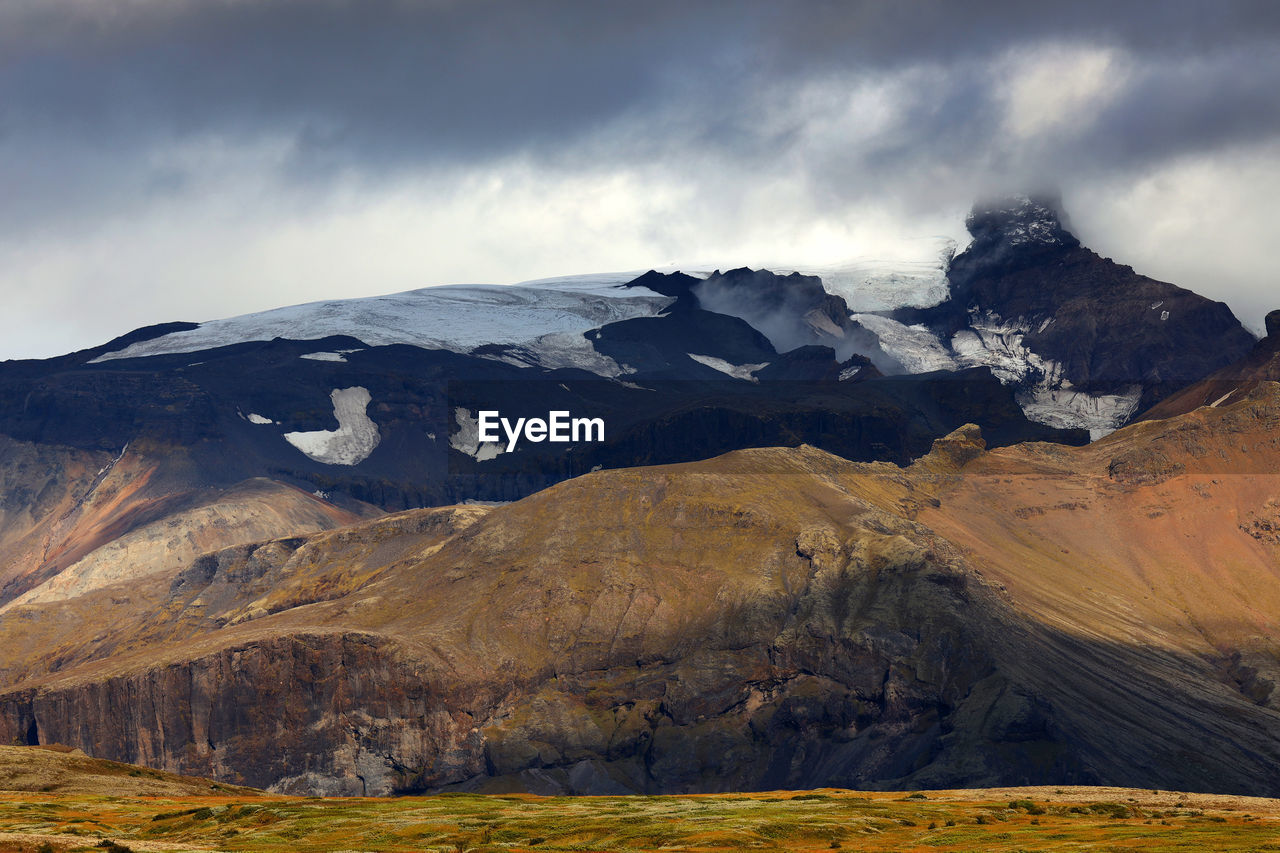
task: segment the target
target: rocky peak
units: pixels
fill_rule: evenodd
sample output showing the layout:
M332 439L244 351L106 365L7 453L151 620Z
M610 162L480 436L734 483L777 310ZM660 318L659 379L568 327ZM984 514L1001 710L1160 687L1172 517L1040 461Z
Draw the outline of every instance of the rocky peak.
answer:
M765 334L780 353L810 345L831 347L840 362L856 354L867 356L884 372L900 372L900 366L882 350L876 337L851 319L848 305L842 297L826 292L819 277L792 272L783 276L767 269L755 270L745 267L724 272L716 271L695 286L692 291L702 309L741 318Z
M700 284L702 280L679 271L663 274L653 270L649 271L624 285L626 288L639 287L646 288L662 295L675 298L676 302L669 306L667 310L677 309L692 309L697 307L697 301L692 292L693 286Z
M998 244L1011 247L1029 245L1076 247L1080 242L1064 225L1060 199L1049 195L1025 195L1019 194L976 203L966 219L966 226L973 238L974 244Z
M1267 314L1265 319L1266 337L1280 341L1280 309L1276 309Z

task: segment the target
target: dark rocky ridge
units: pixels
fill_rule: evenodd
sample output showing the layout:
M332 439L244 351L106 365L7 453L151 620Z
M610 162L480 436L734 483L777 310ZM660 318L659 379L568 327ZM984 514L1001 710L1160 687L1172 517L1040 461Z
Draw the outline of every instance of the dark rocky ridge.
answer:
M709 310L740 317L765 334L781 352L803 346L821 345L830 347L841 361L857 355L870 360L883 373L902 373L902 367L881 349L878 339L850 317L850 312L844 299L825 290L819 277L795 273L780 275L768 270L754 270L744 267L722 273L718 271L691 288L699 305Z

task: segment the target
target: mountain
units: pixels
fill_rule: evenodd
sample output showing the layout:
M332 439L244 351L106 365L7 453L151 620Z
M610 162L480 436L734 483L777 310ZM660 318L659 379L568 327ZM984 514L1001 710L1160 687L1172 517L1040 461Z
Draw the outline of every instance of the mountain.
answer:
M1269 312L1265 320L1267 335L1243 359L1219 370L1163 400L1142 414L1140 419L1147 420L1171 417L1191 411L1201 406L1217 406L1243 398L1262 382L1280 380L1280 310Z
M937 370L959 365L987 365L1018 392L1019 403L1032 419L1047 424L1088 428L1097 438L1175 391L1244 356L1256 341L1225 305L1176 286L1151 279L1086 249L1065 225L1057 198L1017 196L976 205L966 220L973 242L949 265L950 292L945 300L931 307L899 309L888 319L871 320L885 350L908 363L925 363Z
M1274 634L1280 555L1275 483L1280 466L1280 385L1264 381L1240 401L1125 428L1085 447L1032 443L991 450L971 425L935 442L931 453L907 466L852 462L810 446L746 449L701 462L589 473L504 506L412 510L327 531L238 545L126 582L102 585L62 600L11 602L0 611L0 646L7 650L0 714L0 741L67 743L98 756L283 791L372 794L458 788L550 792L674 792L829 786L883 788L1080 783L1273 795L1280 792L1280 654Z
M810 444L854 460L906 463L927 451L931 441L966 423L976 423L993 446L1033 439L1080 443L1125 423L1132 413L1244 355L1254 341L1222 304L1138 275L1079 246L1049 200L1022 198L976 206L968 221L973 243L952 259L952 245L896 275L878 263L826 269L830 287L819 276L738 268L695 276L677 272L580 276L505 286L436 287L381 297L313 303L200 324L176 323L142 329L103 346L50 360L0 363L0 434L44 454L56 446L94 455L94 468L145 449L158 467L148 499L231 488L258 477L303 490L355 513L486 500L511 500L590 470L697 460L743 447ZM603 441L488 443L479 440L482 410L528 420L559 410L605 423ZM9 515L42 511L27 485L15 481ZM866 308L887 303L898 286L897 306L874 313Z
M1079 245L1050 200L1024 198L975 207L969 247L905 271L895 305L895 278L876 265L823 271L750 269L584 276L510 286L467 285L290 307L231 319L148 327L82 353L0 365L0 742L73 744L94 755L283 791L354 794L453 789L601 792L1102 782L1169 788L1275 793L1277 655L1266 624L1275 567L1276 388L1269 373L1274 334L1257 346L1225 307L1103 259ZM1148 401L1180 401L1179 390L1252 351L1219 405L1110 432Z
M824 292L817 278L736 269L704 280L682 274L578 278L516 286L438 287L385 297L310 304L202 324L172 324L139 331L106 345L52 360L0 363L0 433L38 455L61 447L92 456L93 472L119 456L129 465L157 464L148 499L226 488L259 477L313 493L349 511L394 510L475 500L511 500L595 468L696 460L746 446L813 444L853 459L907 461L927 451L932 440L967 422L979 423L995 444L1034 439L1083 442L1083 434L1028 422L1009 391L983 369L885 377L891 363L871 335L851 320L842 298ZM488 409L510 418L546 418L552 410L603 421L602 442L481 444L477 417ZM696 294L723 285L763 331L735 314L705 309ZM43 511L30 484L16 481L7 498L10 515ZM767 324L747 308L773 304Z

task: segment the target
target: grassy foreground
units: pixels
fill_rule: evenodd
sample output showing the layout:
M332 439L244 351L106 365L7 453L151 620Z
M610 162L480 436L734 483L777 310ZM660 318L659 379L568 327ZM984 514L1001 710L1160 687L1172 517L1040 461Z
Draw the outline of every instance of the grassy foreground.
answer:
M1103 788L1026 788L913 794L834 791L666 797L541 798L530 796L451 795L394 799L309 799L251 795L128 797L100 794L0 793L0 851L185 851L189 850L320 851L739 851L1042 851L1280 851L1280 800Z

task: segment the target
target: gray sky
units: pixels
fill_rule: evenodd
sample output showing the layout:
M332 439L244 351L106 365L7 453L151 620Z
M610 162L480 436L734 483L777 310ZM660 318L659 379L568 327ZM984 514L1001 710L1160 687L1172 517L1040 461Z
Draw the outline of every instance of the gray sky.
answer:
M431 0L0 0L0 358L47 356L90 345L152 322L208 319L316 299L365 295L454 282L506 282L554 275L707 261L735 265L777 258L818 262L903 252L902 239L942 233L963 239L962 216L977 195L1057 186L1085 244L1141 271L1225 301L1253 329L1280 300L1273 250L1280 238L1280 2L1135 2L858 2Z

